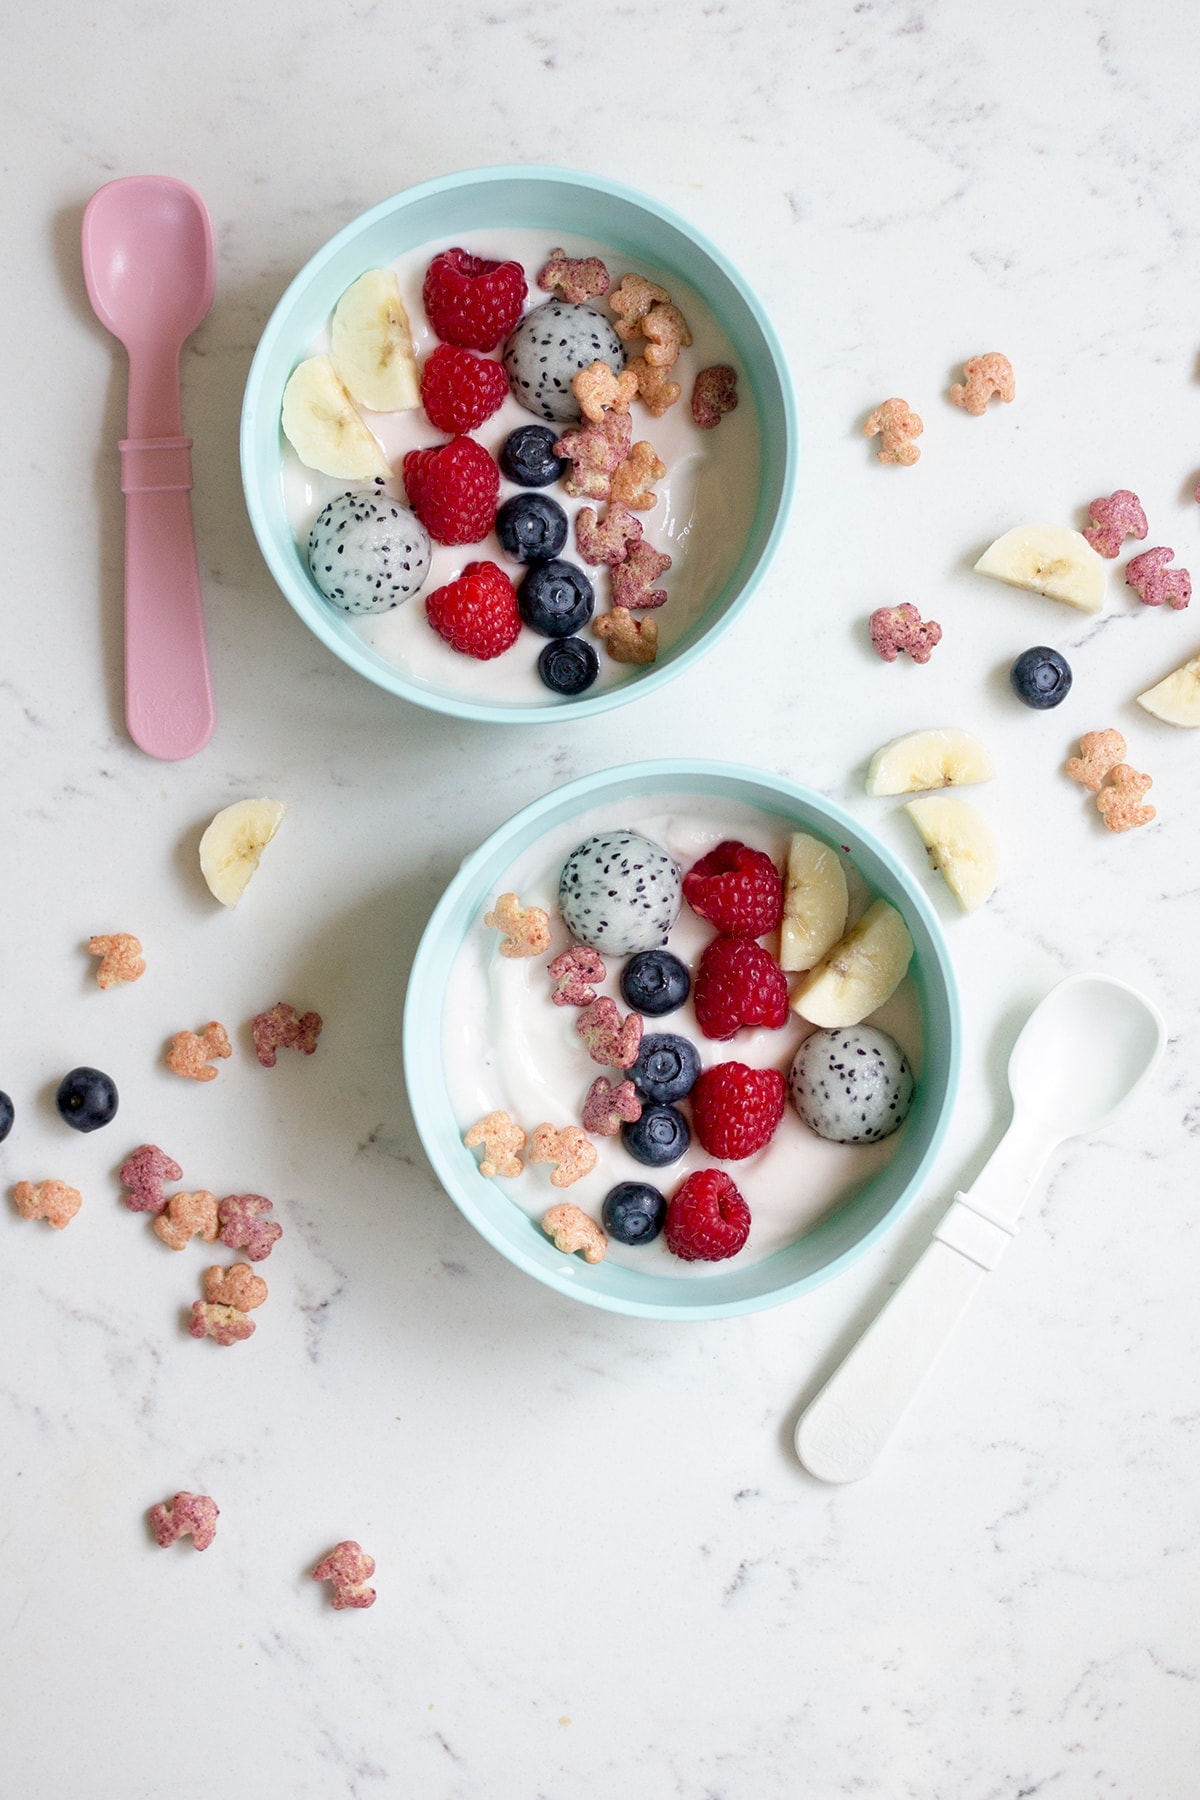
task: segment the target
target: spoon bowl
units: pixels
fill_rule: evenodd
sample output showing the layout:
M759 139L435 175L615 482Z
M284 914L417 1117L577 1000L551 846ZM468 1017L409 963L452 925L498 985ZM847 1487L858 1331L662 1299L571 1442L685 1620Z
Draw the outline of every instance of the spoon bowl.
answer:
M1155 1063L1164 1041L1165 1027L1156 1007L1128 985L1107 975L1091 974L1067 978L1045 997L1024 1025L1011 1054L1007 1075L1016 1111L1038 1121L1059 1141L1095 1130L1130 1096Z
M177 350L210 312L215 288L215 254L211 219L202 199L186 184L164 177L132 177L111 182L94 194L84 214L82 238L83 267L90 303L99 320L131 351L148 342L173 344Z

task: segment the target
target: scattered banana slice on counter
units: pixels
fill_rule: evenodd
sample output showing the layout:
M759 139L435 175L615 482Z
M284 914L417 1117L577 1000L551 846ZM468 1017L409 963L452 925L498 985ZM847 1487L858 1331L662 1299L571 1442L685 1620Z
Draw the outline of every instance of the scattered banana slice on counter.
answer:
M975 808L960 798L948 796L931 796L909 802L904 809L913 821L928 851L931 865L943 877L965 911L970 912L983 905L990 897L996 885L998 858L996 841L990 826Z
M989 753L979 740L965 731L955 728L931 728L903 735L882 746L871 759L866 778L866 792L873 796L884 796L980 782L993 778L994 770Z
M844 932L848 908L847 880L840 859L832 848L806 833L793 833L789 847L780 948L780 967L786 971L806 971L822 958Z
M1138 704L1160 720L1181 727L1200 727L1200 656L1197 656L1145 692L1137 696Z
M287 381L282 400L282 429L305 466L340 479L362 481L388 478L392 470L377 439L362 420L328 356L318 355L299 364Z
M287 810L287 804L264 798L239 801L217 813L202 835L199 850L201 872L213 896L225 906L236 906L247 884L257 868L264 849L276 833Z
M879 898L806 977L791 1000L792 1010L821 1028L855 1025L882 1006L898 987L907 970L915 946L900 914L887 902Z
M331 330L331 358L336 375L354 400L373 411L411 410L420 404L420 383L410 324L395 273L381 269L364 272L343 294L333 314Z
M1029 524L1015 527L996 539L974 565L974 571L1027 591L1033 591L1090 612L1101 610L1105 594L1105 562L1081 533L1055 524Z

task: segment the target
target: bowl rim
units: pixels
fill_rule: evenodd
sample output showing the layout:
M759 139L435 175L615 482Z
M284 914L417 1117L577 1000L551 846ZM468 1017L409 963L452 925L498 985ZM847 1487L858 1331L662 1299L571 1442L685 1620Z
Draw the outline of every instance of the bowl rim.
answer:
M913 1204L941 1149L950 1124L961 1075L963 1026L958 985L941 921L911 874L862 821L823 795L787 778L753 766L703 758L681 758L625 764L597 771L551 790L510 816L464 859L436 904L423 931L409 974L402 1027L402 1063L406 1094L420 1141L440 1187L483 1238L513 1265L559 1293L621 1316L686 1322L736 1317L766 1310L823 1285L860 1258ZM768 1291L727 1301L704 1303L702 1284L680 1283L697 1299L687 1306L635 1300L597 1291L574 1278L576 1258L563 1256L560 1264L544 1264L493 1230L488 1215L460 1185L458 1171L422 1114L421 1091L434 1083L444 1086L441 1036L431 1057L428 1032L416 1013L425 997L438 998L449 972L438 968L440 940L462 900L501 847L515 839L553 807L569 803L577 815L608 792L616 802L623 784L633 779L660 783L665 795L679 778L750 783L820 813L833 829L864 841L888 872L923 925L931 943L949 1017L949 1042L943 1100L927 1145L908 1180L876 1223L851 1245L816 1270Z
M240 417L239 448L243 494L255 540L275 584L302 621L338 659L385 691L433 711L482 723L519 724L563 723L596 716L654 693L705 657L750 601L775 558L793 508L798 468L798 416L789 367L779 336L749 283L728 257L697 227L654 197L595 173L547 164L500 164L457 171L405 188L354 217L308 259L281 294L260 337L247 375ZM259 526L266 509L265 487L258 479L256 452L265 371L293 304L306 287L354 238L397 210L470 184L547 181L598 191L655 216L695 244L738 292L765 344L779 390L784 427L779 504L759 554L737 595L691 645L646 673L565 705L562 701L502 705L420 687L400 668L383 665L355 640L346 639L314 595L296 586L293 569L278 556L270 533Z

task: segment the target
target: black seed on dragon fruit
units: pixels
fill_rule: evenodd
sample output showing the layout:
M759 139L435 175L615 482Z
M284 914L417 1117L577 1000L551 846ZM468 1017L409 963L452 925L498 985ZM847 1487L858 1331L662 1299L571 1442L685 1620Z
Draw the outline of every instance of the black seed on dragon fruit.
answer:
M558 908L574 939L607 955L624 956L663 946L680 912L681 878L679 867L660 845L625 829L591 836L571 853L561 871Z
M913 1095L913 1075L902 1049L891 1037L876 1028L859 1024L855 1027L817 1030L804 1040L796 1054L788 1081L793 1104L802 1121L821 1137L839 1143L875 1143L888 1136L902 1124L910 1109Z
M327 504L312 525L308 542L308 561L313 580L326 599L339 610L355 615L378 614L393 608L419 591L429 574L431 551L429 534L413 512L383 491L346 491Z
M563 423L577 422L582 415L571 386L575 375L595 361L603 361L618 375L626 365L626 351L612 324L592 307L551 299L527 313L508 338L502 356L513 396L523 408L540 418Z

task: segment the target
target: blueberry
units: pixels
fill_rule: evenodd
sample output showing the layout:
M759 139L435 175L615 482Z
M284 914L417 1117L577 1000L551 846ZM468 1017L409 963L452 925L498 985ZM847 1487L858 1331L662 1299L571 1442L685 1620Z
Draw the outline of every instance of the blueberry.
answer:
M660 1192L647 1184L635 1182L622 1182L613 1187L605 1197L602 1207L601 1219L606 1232L617 1241L629 1245L651 1242L662 1230L667 1211L667 1202Z
M622 1124L621 1133L626 1150L638 1161L650 1166L664 1166L679 1160L689 1147L691 1135L687 1120L675 1107L668 1105L654 1105L644 1108L638 1121Z
M504 550L517 561L524 563L543 562L556 557L566 542L568 531L567 515L557 501L544 494L523 492L507 499L500 507L496 516L495 529Z
M90 1132L111 1122L118 1109L118 1094L115 1084L109 1076L94 1068L83 1066L71 1070L60 1082L56 1095L56 1105L63 1120L74 1129L83 1132Z
M700 1073L700 1061L696 1050L688 1040L676 1034L662 1033L643 1036L637 1061L626 1072L644 1098L658 1105L668 1105L685 1097L692 1089Z
M1011 684L1018 698L1031 708L1042 710L1057 706L1066 696L1072 686L1072 672L1064 657L1052 648L1039 646L1027 650L1014 662L1010 674Z
M592 615L594 604L593 587L579 566L560 559L535 563L517 589L518 608L522 619L533 630L546 637L564 637L574 634Z
M0 1090L0 1143L6 1138L11 1130L15 1116L13 1104L9 1096Z
M575 695L590 687L597 677L599 666L599 658L594 648L584 640L575 636L552 639L546 643L539 655L537 664L538 672L544 684L553 691L566 695Z
M642 1014L658 1017L677 1010L688 998L691 983L686 966L676 957L665 950L653 950L634 955L625 966L620 979L621 991L627 1004Z
M544 426L529 425L514 430L504 442L499 455L500 468L508 479L523 487L539 488L552 485L568 472L570 462L555 455L554 446L559 434Z

